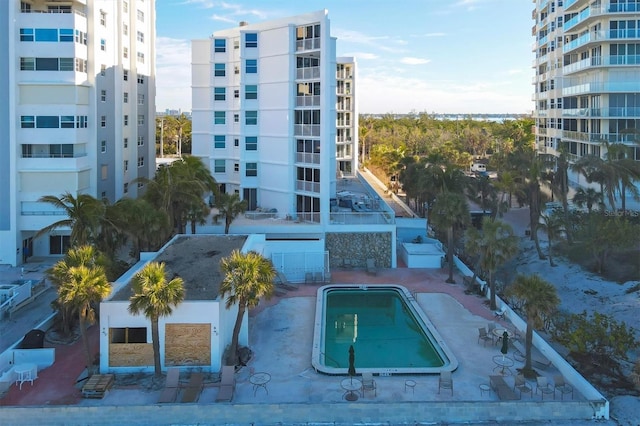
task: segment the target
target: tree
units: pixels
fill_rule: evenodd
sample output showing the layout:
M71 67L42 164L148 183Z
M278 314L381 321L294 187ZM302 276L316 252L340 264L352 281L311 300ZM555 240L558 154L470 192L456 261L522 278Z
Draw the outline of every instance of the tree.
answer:
M526 376L531 376L533 372L531 360L531 355L533 331L536 328L542 328L544 317L549 315L556 310L560 302L555 287L537 275L526 276L518 274L512 286L508 288L507 294L515 298L521 303L526 319L527 326L525 336L525 364L522 370Z
M455 231L469 224L470 220L469 208L465 198L462 194L448 192L444 192L437 196L433 208L433 222L437 229L447 231L447 260L449 268L449 275L446 283L455 283L453 276L453 263L454 237Z
M143 198L136 199L122 198L113 205L118 210L116 221L118 227L131 243L131 251L130 255L135 259L139 260L140 251L154 251L160 248L166 241L171 232L171 228L168 215L164 211L153 206L150 202Z
M41 197L38 201L48 203L64 211L67 217L48 226L47 226L36 233L36 238L60 228L69 227L71 230L70 240L72 246L84 245L95 241L99 232L100 222L104 214L105 206L101 201L87 194L80 194L75 198L70 192L66 192L59 197L49 195Z
M167 281L164 263L150 262L132 278L132 288L133 294L130 299L129 312L135 315L143 314L151 322L152 342L154 357L154 370L156 378L160 376L162 372L160 360L159 326L159 318L171 315L173 311L184 299L185 293L183 280L177 277Z
M85 245L75 248L71 248L63 260L56 263L49 272L49 276L54 283L58 285L58 302L64 307L78 314L80 332L85 352L87 369L90 375L93 373L93 360L86 331L87 326L93 324L95 317L94 306L110 294L111 286L107 279L104 268L96 262L98 255L91 246Z
M564 220L560 213L554 211L547 215L544 214L540 216L543 222L539 224L541 228L546 231L548 239L548 253L549 263L551 267L556 266L553 260L552 254L553 242L561 237L562 234L566 229Z
M215 223L221 218L225 218L225 234L228 234L230 226L234 219L240 214L246 211L247 207L247 202L244 200L240 200L239 194L232 194L220 193L216 199L215 205L219 212L212 217Z
M220 296L226 299L226 308L228 309L237 304L238 310L227 360L227 365L237 365L239 359L238 348L238 340L243 318L247 309L257 306L262 297L270 298L274 289L273 281L276 276L276 272L271 261L265 258L258 253L251 251L245 254L235 249L229 256L222 259L220 263L221 270L224 276L220 289Z
M479 232L471 228L467 232L466 248L468 252L477 253L479 257L478 262L479 267L487 274L486 279L489 285L490 291L490 309L496 310L496 288L494 276L495 271L515 254L518 248L518 240L509 224L501 220L484 217L482 223L482 230Z
M589 214L591 213L594 205L600 205L603 201L602 193L599 192L592 188L579 188L576 192L572 200L574 204L580 208L586 206Z

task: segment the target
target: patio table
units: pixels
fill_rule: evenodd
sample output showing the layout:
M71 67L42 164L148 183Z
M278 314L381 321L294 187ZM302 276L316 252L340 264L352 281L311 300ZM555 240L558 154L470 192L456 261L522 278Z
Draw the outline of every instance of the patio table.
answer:
M17 375L16 384L20 383L19 384L20 391L24 382L29 381L33 387L33 382L37 377L37 365L28 363L30 364L22 364L16 365L14 370Z

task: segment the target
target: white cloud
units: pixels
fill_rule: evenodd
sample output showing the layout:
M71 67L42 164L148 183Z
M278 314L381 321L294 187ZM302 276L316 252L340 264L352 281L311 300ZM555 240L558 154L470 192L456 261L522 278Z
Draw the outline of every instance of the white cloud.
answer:
M417 65L426 64L430 62L430 60L426 59L411 57L403 57L400 61L401 63L409 65Z
M160 111L169 108L174 109L191 110L191 45L189 40L177 39L165 37L156 37L156 109Z

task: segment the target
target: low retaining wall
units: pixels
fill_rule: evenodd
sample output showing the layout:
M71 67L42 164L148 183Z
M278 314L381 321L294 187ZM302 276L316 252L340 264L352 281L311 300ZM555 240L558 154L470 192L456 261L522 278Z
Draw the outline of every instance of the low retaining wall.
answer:
M90 407L72 406L2 407L3 422L10 424L67 425L86 424L89 418L92 425L113 424L153 424L157 425L174 424L231 424L238 425L261 424L265 425L329 423L335 425L348 425L368 423L411 424L430 422L459 423L493 421L504 422L537 421L587 420L593 418L594 410L589 402L549 402L497 402L489 401L482 403L474 402L392 403L290 404L191 404L181 405L177 404L138 406L94 406Z

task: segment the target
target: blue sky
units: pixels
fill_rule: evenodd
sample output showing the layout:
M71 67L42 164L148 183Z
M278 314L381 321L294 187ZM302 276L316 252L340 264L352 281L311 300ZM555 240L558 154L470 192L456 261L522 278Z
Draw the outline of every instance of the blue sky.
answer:
M532 109L532 26L531 12L534 6L529 0L262 0L223 1L210 0L156 0L157 59L157 110L174 109L191 110L190 42L194 39L207 39L213 32L234 27L241 21L255 23L325 9L329 11L332 35L337 37L337 55L342 56L355 56L358 64L358 100L360 113L405 113L409 112L466 113L529 113Z

